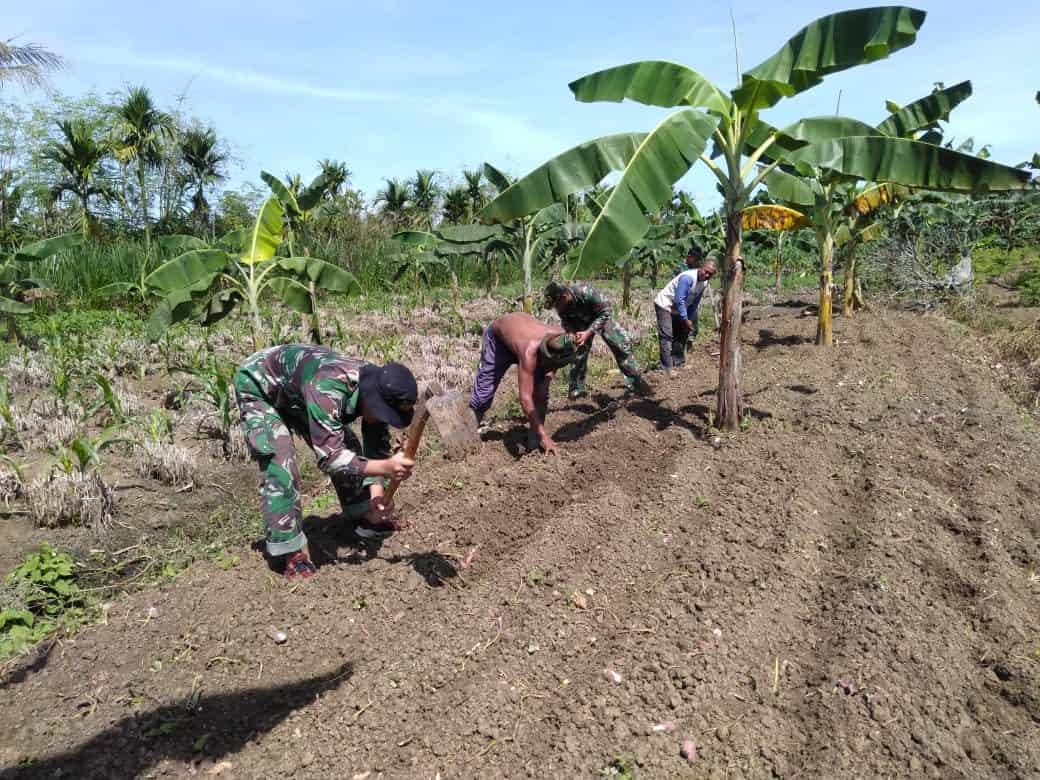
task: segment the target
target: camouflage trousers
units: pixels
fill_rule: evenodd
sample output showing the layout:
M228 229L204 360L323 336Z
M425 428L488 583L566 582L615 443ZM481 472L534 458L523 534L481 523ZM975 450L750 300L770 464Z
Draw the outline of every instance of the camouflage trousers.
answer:
M641 372L636 359L633 355L630 338L625 330L617 324L612 317L605 324L600 334L613 355L618 367L626 379L626 383L630 386L634 385L641 376ZM569 377L569 391L584 391L589 357L592 349L586 349L580 358L572 364ZM587 343L591 348L591 342L595 335Z
M261 511L265 526L267 553L272 556L286 555L300 550L307 542L302 525L303 516L300 494L300 478L292 432L277 410L264 399L243 390L238 384L236 376L236 399L245 438L250 452L260 469L260 495ZM342 478L333 482L345 518L355 520L370 510L369 485L376 480ZM363 449L355 436L348 428L344 433L346 446L357 453Z

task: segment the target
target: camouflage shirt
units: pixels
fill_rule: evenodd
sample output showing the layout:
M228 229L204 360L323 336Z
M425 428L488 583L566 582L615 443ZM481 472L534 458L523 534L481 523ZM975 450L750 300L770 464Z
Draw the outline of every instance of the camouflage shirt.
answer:
M587 330L601 333L604 326L610 319L612 315L611 305L606 298L597 288L585 282L579 282L565 287L571 294L573 299L566 311L560 315L561 322L565 330L572 333Z
M354 452L346 443L356 439L346 428L359 417L359 373L364 362L355 358L344 357L324 348L299 345L285 345L268 348L251 356L237 373L235 383L237 392L260 397L274 408L292 431L305 439L315 453L322 471L334 478L338 475L355 477L364 474L367 459L385 459L391 455L390 428L386 424L362 422L362 453Z

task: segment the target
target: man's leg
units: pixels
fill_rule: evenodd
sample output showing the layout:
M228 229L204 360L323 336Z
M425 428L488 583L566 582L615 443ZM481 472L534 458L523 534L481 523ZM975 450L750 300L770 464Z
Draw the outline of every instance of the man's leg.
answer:
M642 374L637 361L632 352L631 341L626 331L611 318L605 325L602 331L602 337L613 355L619 369L625 377L627 385L631 388L636 388L643 383Z
M533 398L536 412L544 424L547 418L551 382L556 372L547 372L539 368L535 371ZM529 450L539 449L540 443L533 431L528 430L527 445Z
M673 337L671 354L672 360L672 365L677 368L683 367L685 363L686 342L689 334L689 329L684 320L676 314L672 314L672 323Z
M673 319L671 312L655 304L655 309L659 342L659 347L660 367L666 369L670 369L672 365Z
M469 404L479 423L492 404L495 394L503 376L516 359L508 349L497 337L490 326L484 330L479 366Z
M303 549L307 541L302 529L302 509L298 490L299 476L293 441L290 431L275 409L264 400L239 393L237 397L246 443L253 457L259 464L261 475L260 485L261 511L265 523L268 554L272 556L290 555Z
M571 366L569 377L569 385L568 392L570 399L578 398L587 393L586 380L588 363L593 339L595 338L595 334L591 335L586 343L586 347L579 357Z

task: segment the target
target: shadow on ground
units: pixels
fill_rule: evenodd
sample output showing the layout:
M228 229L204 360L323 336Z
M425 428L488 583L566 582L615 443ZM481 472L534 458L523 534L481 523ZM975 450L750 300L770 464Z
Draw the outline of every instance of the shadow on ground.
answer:
M324 566L341 564L360 565L379 556L384 540L358 538L353 531L353 525L338 514L323 517L312 515L305 517L303 525L304 531L307 536L312 560L319 569ZM392 564L406 563L420 575L430 587L441 587L446 580L459 576L453 563L438 552L432 550L392 556L383 559Z
M317 696L336 688L353 674L353 665L348 662L325 674L281 686L251 689L158 707L148 712L131 714L82 745L70 751L0 772L0 778L96 778L139 777L164 759L188 763L200 760L215 760L239 750L249 741L271 730L293 712L313 702Z

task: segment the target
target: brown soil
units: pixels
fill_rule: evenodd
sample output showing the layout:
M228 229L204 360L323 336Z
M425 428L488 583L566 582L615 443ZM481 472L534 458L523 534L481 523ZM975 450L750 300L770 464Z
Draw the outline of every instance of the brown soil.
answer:
M637 777L857 777L1027 778L1040 776L1040 623L1038 437L1029 422L996 386L987 361L939 318L886 313L835 321L838 347L824 352L809 344L816 324L793 307L752 307L744 330L750 429L714 443L707 431L716 367L705 350L671 380L658 379L658 399L623 401L614 377L589 402L557 402L550 420L562 456L518 455L524 431L506 424L466 463L428 462L399 495L415 527L375 549L355 546L332 518L311 518L312 540L324 563L317 578L290 589L248 549L228 572L205 563L161 590L141 592L113 604L106 623L49 646L7 674L0 689L2 777L97 778L160 776L407 778L594 777L618 755L635 756ZM696 764L679 756L687 738L697 743ZM268 637L271 627L289 634L283 645Z

